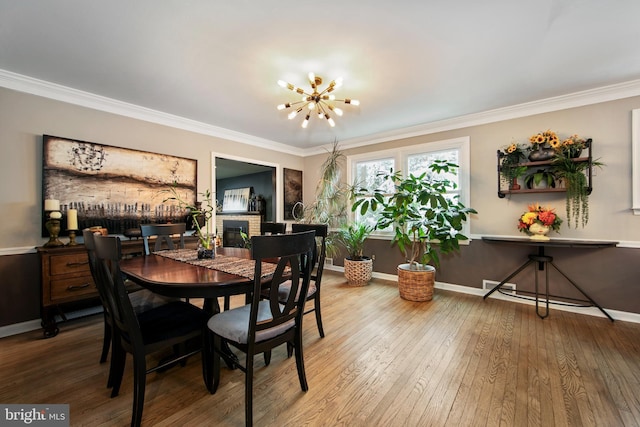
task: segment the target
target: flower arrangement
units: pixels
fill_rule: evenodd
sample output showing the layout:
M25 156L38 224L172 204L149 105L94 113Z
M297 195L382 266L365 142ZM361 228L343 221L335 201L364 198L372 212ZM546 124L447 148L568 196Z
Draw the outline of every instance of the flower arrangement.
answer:
M532 146L532 149L538 149L543 146L546 147L551 147L555 149L561 145L560 140L555 131L547 130L546 131L535 134L528 139Z
M562 221L555 212L555 209L543 207L537 203L528 206L528 210L520 216L518 227L519 231L526 233L530 235L534 234L530 229L532 225L536 224L546 226L555 231L558 232Z
M528 148L514 141L513 141L508 146L504 147L500 153L501 161L501 166L500 170L502 175L509 184L511 185L515 179L521 176L527 171L527 167L518 164L527 159L527 152Z
M563 140L558 148L554 147L557 152L561 152L566 154L569 158L578 157L582 150L586 148L587 144L585 139L580 137L576 134L574 134L569 137Z

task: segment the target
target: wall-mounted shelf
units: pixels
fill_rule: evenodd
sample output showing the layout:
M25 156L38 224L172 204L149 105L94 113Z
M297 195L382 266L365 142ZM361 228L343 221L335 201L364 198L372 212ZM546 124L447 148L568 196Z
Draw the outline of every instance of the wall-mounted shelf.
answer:
M553 188L534 189L526 188L514 189L510 189L509 185L501 175L502 165L501 165L504 154L501 150L497 150L497 171L498 197L503 198L507 195L518 194L551 193L562 193L566 192L565 186ZM582 163L589 163L585 170L588 184L586 189L589 195L592 190L592 169L593 165L592 156L592 139L585 140L586 148L582 151L586 151L587 156L576 157L571 161ZM514 165L504 166L507 167L526 167L527 171L524 176L531 174L540 169L552 169L552 159L541 161L530 161L524 162Z

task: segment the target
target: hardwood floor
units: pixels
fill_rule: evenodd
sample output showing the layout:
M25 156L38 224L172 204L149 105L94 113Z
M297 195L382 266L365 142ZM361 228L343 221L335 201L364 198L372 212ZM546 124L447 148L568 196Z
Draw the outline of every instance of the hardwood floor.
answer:
M433 302L417 303L400 300L395 283L377 280L364 287L349 287L340 273L325 271L322 301L326 337L320 340L313 315L305 316L305 364L310 391L301 393L293 359L287 359L285 347L274 351L270 367L257 360L254 389L254 420L256 426L485 426L640 426L640 325L553 310L547 319L539 319L530 305L436 290ZM106 387L108 364L98 364L102 337L102 316L98 315L62 324L59 336L43 340L41 330L0 339L0 403L69 403L72 426L129 425L132 401L132 370L129 358L120 395L112 400ZM216 395L207 394L202 379L199 355L182 367L148 375L143 424L163 426L244 426L244 377L241 372L223 369L220 386Z

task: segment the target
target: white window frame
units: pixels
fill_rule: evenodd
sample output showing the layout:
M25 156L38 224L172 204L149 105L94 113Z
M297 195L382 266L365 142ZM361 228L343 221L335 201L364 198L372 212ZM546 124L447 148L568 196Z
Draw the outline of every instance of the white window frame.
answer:
M357 163L370 160L394 158L394 171L399 170L405 175L408 167L408 163L407 159L409 155L436 152L446 150L458 150L458 157L459 199L466 207L470 206L470 137L463 137L431 142L391 149L370 152L347 156L347 182L353 184L355 173L355 167ZM377 231L371 236L386 239L391 239L391 232L385 232ZM470 221L466 221L463 226L462 233L470 238ZM355 217L353 212L350 212L351 221Z

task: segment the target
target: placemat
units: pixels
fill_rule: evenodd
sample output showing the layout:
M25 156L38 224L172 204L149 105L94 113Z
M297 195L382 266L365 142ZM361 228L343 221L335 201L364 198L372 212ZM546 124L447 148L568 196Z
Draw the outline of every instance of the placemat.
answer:
M255 260L236 257L218 254L214 259L198 259L197 254L197 250L191 249L178 249L174 250L166 250L154 252L154 254L194 265L209 268L244 277L253 280ZM266 278L272 275L275 271L276 265L271 263L262 262L262 278Z

